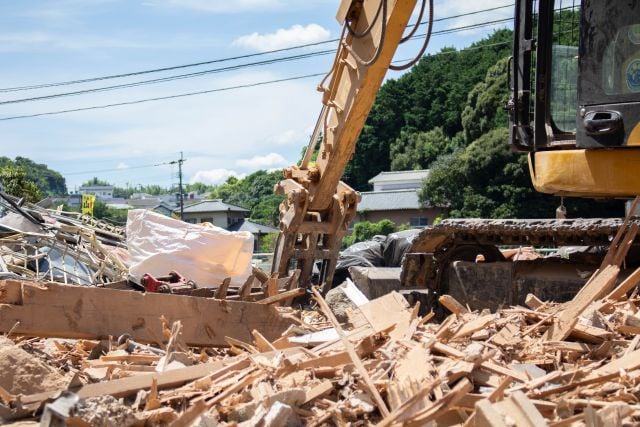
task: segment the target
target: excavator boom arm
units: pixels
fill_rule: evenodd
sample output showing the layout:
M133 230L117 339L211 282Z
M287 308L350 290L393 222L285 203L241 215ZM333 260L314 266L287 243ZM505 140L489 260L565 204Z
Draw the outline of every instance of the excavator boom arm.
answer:
M343 25L343 32L331 70L318 87L322 94L323 107L310 143L301 164L284 169L284 180L276 185L275 192L288 196L280 207L280 233L275 253L272 272L286 276L294 259L301 272L300 283L306 285L310 283L314 262L322 260L321 282L330 284L342 239L356 211L359 194L340 181L348 162L353 155L358 138L404 32L415 6L416 0L342 0L336 19ZM317 151L315 164L310 160Z

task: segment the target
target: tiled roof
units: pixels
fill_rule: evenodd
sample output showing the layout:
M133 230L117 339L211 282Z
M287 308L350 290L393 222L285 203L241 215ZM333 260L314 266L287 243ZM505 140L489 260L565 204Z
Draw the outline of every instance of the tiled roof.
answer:
M149 199L126 199L126 201L125 202L132 206L136 208L152 208L156 206L161 202L158 198L151 198Z
M227 228L230 231L245 231L249 232L253 234L262 234L273 233L278 232L278 229L252 222L245 219L234 224Z
M377 183L391 182L400 181L409 181L422 180L428 176L430 170L427 169L423 170L398 171L388 172L382 172L369 180L368 182L372 184Z
M189 206L184 207L184 212L187 213L214 212L232 211L239 212L249 212L249 210L241 207L229 204L222 202L219 198L214 200L207 200L193 204Z
M361 192L362 199L357 208L357 212L368 211L402 210L415 209L420 209L426 207L421 205L418 199L418 195L416 189L410 190L383 191L371 192Z

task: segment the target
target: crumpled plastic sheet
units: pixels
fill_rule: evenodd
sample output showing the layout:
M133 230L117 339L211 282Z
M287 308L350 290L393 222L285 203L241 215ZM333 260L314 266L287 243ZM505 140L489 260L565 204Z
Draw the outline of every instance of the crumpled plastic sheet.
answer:
M248 232L231 232L215 226L205 226L198 224L191 224L164 216L148 210L137 209L129 211L126 229L127 244L131 259L129 274L138 280L146 273L156 276L162 276L172 271L176 271L189 280L193 280L201 287L214 287L220 285L229 276L233 285L242 285L251 273L251 263L253 252L253 235Z

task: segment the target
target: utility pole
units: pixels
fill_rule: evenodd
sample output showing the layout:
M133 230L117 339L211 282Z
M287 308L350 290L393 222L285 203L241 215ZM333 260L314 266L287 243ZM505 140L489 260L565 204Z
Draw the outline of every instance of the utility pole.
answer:
M179 181L180 203L180 219L183 220L184 218L184 209L183 196L182 175L182 165L184 161L183 157L183 153L181 150L180 155L180 159L178 160L179 176Z
M170 165L177 164L179 169L178 173L179 181L179 194L180 214L180 219L183 220L184 212L183 194L182 175L182 165L187 159L183 159L183 153L181 150L180 155L180 159L169 162Z

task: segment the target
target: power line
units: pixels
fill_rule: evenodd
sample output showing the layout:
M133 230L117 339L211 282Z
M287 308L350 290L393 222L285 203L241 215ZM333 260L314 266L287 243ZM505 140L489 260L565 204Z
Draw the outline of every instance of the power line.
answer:
M231 66L172 76L154 79L96 88L41 96L4 101L0 101L0 105L4 105L45 100L70 96L74 96L140 86L167 82L218 73L237 70L250 67L259 66L270 65L281 62L285 62L303 59L330 54L336 51L331 49L303 54ZM431 34L435 36L464 31L507 22L512 18L505 18L503 19L495 20L437 31ZM411 37L411 39L419 39L424 38L427 34L419 34Z
M74 112L102 109L121 106L138 104L163 100L172 99L219 92L228 91L237 89L254 87L290 81L306 79L313 77L324 76L326 73L317 73L274 80L258 82L254 83L201 91L190 92L179 94L124 102L87 107L24 115L20 115L0 118L0 121L4 121L28 118L51 115L55 115ZM424 57L431 57L487 48L497 46L510 44L510 42L499 42L494 44L483 45L452 51L446 51L428 55Z
M206 75L231 71L257 66L269 65L281 62L286 62L291 61L335 53L334 49L333 49L274 59L219 68L172 76L123 84L63 93L54 94L42 96L4 101L0 101L0 105L28 102L70 96L134 87L196 77Z
M318 46L339 41L339 39L331 39L325 41L310 43L262 52L199 62L139 71L119 74L88 78L59 82L4 88L0 88L0 92L11 92L77 84L120 78L187 68L248 58L289 51L297 49ZM440 18L434 19L434 23L483 13L513 7L513 3L504 5ZM419 23L409 25L408 27L425 24L428 21L424 21Z
M97 170L85 171L81 172L61 173L67 176L78 175L82 175L94 173L103 173L117 171L123 171L135 169L141 169L145 168L156 167L166 165L171 165L173 162L162 162L164 163L149 164L147 165L129 166L121 168L117 168Z
M0 118L0 121L3 121L59 114L82 111L102 109L119 106L130 105L162 100L179 98L210 93L220 92L243 88L253 87L289 81L298 80L326 75L324 73L315 73L306 75L248 84L208 90L184 93L180 94L137 100L103 105L64 110L49 112L15 116Z

